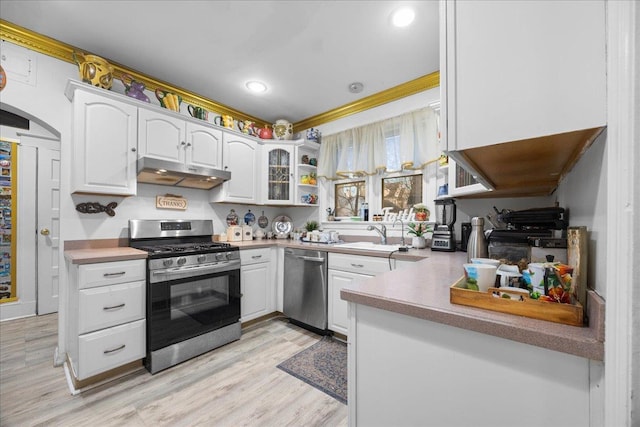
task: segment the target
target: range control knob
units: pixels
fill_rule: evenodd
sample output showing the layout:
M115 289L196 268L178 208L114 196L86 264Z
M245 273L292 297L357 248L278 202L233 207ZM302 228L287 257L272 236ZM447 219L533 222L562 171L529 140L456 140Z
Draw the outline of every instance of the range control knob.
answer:
M163 266L168 267L172 265L173 263L173 259L166 259L164 260L163 261Z
M197 256L197 261L198 263L202 263L206 261L206 255L202 254Z
M187 260L186 259L185 257L179 257L176 262L177 262L177 264L181 266L185 264Z
M215 255L217 260L221 261L226 259L227 257L225 253L216 253Z

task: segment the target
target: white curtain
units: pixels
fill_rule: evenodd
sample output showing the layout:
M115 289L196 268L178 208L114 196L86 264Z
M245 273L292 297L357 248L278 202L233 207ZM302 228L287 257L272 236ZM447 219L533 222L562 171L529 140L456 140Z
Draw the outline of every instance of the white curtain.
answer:
M406 170L418 170L437 160L439 156L437 114L431 107L425 108L404 114L399 116L326 136L323 135L318 164L318 176L332 180Z

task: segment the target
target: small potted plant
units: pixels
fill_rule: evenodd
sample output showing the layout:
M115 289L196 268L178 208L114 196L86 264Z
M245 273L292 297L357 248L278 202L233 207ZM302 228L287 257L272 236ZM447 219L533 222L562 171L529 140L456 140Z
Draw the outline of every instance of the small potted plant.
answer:
M426 248L426 243L425 234L433 231L430 225L425 223L419 222L417 223L409 223L408 227L409 229L408 234L413 235L412 242L412 247L419 249Z
M425 221L429 220L430 212L426 205L422 203L420 203L415 205L414 204L413 208L415 212L415 217L417 221Z
M319 225L317 221L312 221L314 220L306 222L306 223L304 227L308 233L318 229L319 227Z

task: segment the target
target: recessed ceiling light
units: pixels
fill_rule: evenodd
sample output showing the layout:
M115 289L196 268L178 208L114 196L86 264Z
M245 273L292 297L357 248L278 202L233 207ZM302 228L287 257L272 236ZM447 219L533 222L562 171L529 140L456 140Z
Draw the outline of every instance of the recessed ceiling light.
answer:
M415 18L415 14L413 10L409 8L402 8L394 12L392 16L392 22L394 26L399 27L405 27L411 24Z
M263 83L259 81L250 81L246 83L246 87L252 92L256 93L260 93L265 92L267 88L266 84Z

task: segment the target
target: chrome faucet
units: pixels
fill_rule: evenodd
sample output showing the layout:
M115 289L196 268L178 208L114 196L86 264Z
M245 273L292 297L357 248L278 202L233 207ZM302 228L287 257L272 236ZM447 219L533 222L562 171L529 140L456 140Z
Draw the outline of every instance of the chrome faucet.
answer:
M385 245L387 244L386 227L383 223L380 227L380 229L370 224L367 228L368 231L374 230L380 234L381 238L381 244Z
M395 224L398 222L402 223L401 224L401 246L405 247L405 238L404 227L404 223L401 218L397 218L394 222L393 225L395 228Z

